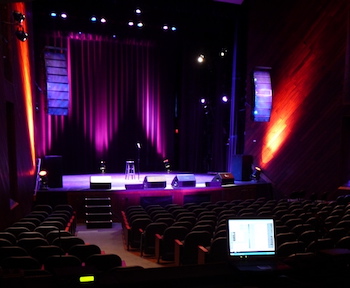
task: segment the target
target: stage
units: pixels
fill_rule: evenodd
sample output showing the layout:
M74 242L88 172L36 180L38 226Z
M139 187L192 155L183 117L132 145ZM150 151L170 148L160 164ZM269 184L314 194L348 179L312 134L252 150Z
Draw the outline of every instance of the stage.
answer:
M269 199L273 198L271 184L261 181L240 181L234 180L234 184L223 185L225 179L218 179L223 182L214 181L214 177L219 178L225 177L224 173L212 173L202 174L178 173L174 172L168 173L141 173L127 179L124 174L120 173L88 174L74 175L62 175L62 187L37 190L35 195L36 203L41 204L49 204L53 206L60 204L71 204L77 213L77 218L79 222L84 222L85 212L85 198L98 197L110 197L115 221L119 221L120 211L131 205L141 205L146 206L150 204L157 204L164 205L172 203L176 203L180 205L191 202L197 203L206 201L215 202L223 200L229 201L241 199L255 199L261 197Z

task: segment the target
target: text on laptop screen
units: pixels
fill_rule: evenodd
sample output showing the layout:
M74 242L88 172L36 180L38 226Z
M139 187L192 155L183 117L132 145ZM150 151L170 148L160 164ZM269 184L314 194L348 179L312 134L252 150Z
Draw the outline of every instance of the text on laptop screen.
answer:
M275 234L274 219L255 219L228 219L228 228L229 252L230 256L237 256L244 257L266 255L275 255Z

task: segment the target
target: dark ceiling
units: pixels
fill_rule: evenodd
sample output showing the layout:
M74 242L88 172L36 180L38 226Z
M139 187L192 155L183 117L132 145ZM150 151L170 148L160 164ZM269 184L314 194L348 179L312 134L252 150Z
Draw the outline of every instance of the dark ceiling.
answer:
M168 0L164 1L154 0L101 0L97 1L75 0L55 0L51 1L43 0L36 0L32 2L33 8L33 16L36 29L45 29L74 30L78 32L103 33L116 34L120 36L132 32L130 27L126 25L131 20L144 22L144 26L141 30L135 27L132 28L137 29L139 34L158 35L158 33L164 33L161 28L164 24L177 27L176 33L189 36L199 35L206 36L215 35L232 34L237 16L240 12L242 6L229 3L218 2L211 0ZM91 23L90 17L94 15L99 19L102 17L106 17L107 23ZM49 14L53 11L59 14L63 12L67 13L68 19L63 19L57 16L54 20ZM141 15L135 15L135 9L139 7L142 11Z

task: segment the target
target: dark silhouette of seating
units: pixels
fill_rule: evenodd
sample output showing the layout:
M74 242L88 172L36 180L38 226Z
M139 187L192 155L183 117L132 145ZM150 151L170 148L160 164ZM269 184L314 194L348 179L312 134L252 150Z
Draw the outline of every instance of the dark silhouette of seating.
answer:
M188 228L181 226L172 226L165 229L163 235L156 234L155 243L155 252L158 264L160 260L167 261L174 261L174 243L175 239L182 240L183 240L189 231Z
M21 227L9 226L11 227L7 227L4 231L13 234L16 238L17 240L17 237L20 233L25 232L29 232L30 230L30 229L25 227Z
M141 234L140 247L141 257L145 254L150 255L154 255L155 253L155 236L156 234L163 235L163 234L165 230L168 226L167 224L159 222L155 222L148 224L142 232Z
M35 231L31 231L29 232L23 232L18 235L18 240L24 238L45 238L44 235L39 232Z
M69 231L61 230L52 230L54 231L49 231L46 235L46 237L45 237L50 244L52 244L55 239L57 238L69 236L74 236Z
M98 271L108 271L116 267L118 267L122 266L122 260L120 256L115 254L94 254L87 258L85 262L85 266L88 267L92 267Z
M147 218L137 218L133 220L134 221L130 223L130 227L127 232L127 249L129 250L130 248L135 249L139 249L140 247L141 231L143 231L152 221L151 219L146 217Z
M185 264L196 264L198 260L198 246L210 246L210 242L212 237L212 234L206 231L190 231L186 236L184 240L182 241L178 239L175 240L174 251L175 263L176 265Z
M44 262L44 269L54 274L61 274L63 269L64 270L69 271L70 269L83 266L82 265L82 264L78 257L71 255L52 255L54 256L49 256Z
M27 270L40 269L41 267L40 263L34 258L30 256L12 256L5 258L0 261L0 266L4 269L16 269Z
M68 250L68 254L71 255L73 255L77 257L84 263L89 256L96 254L101 254L102 251L101 251L100 247L94 244L78 244L73 246Z
M221 262L225 262L227 259L227 238L225 237L218 237L214 239L213 240L208 248L201 245L199 245L198 250L198 264L214 263Z
M13 246L6 246L0 247L0 260L2 260L8 257L17 256L29 256L28 252L23 248L19 246L15 245L11 245Z
M0 231L0 239L5 239L11 242L11 244L15 245L16 243L16 238L12 233L3 231Z
M39 237L34 237L32 238L22 238L17 241L17 245L25 249L28 253L30 255L32 251L35 247L49 245L48 241L46 239Z
M55 245L61 247L67 254L69 250L69 249L75 245L80 244L85 244L84 240L82 238L74 236L63 236L65 237L55 238L57 239L53 240L52 245Z
M34 248L31 252L31 256L38 260L41 264L44 264L46 259L51 256L58 255L64 255L65 253L62 248L59 247L55 245L47 245L43 246L38 246Z
M301 253L305 252L305 245L303 242L297 241L289 241L283 243L277 247L277 256L280 257L287 257L293 254L297 253Z

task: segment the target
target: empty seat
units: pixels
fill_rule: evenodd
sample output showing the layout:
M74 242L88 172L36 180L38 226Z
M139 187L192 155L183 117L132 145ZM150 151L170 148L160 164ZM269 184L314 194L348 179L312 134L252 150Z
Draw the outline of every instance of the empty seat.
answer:
M209 247L205 247L200 245L198 248L198 264L212 263L221 262L225 262L227 259L227 238L225 237L216 237L211 243Z
M175 239L183 240L189 231L188 228L181 226L173 226L166 228L163 234L163 235L156 234L155 252L158 264L160 260L167 261L173 261L174 259L174 243Z
M8 257L17 256L29 256L28 252L23 248L19 246L14 245L12 246L6 246L0 247L0 260L4 259Z
M14 245L16 242L16 238L12 233L3 231L0 231L0 239L5 239L9 241Z
M34 258L30 256L11 256L9 257L1 260L0 262L0 266L4 269L16 269L27 270L40 269L41 267L40 263Z
M196 264L198 260L198 246L210 246L212 236L213 235L206 231L192 231L188 233L183 241L176 239L174 247L175 265L185 264Z
M5 232L8 232L14 235L16 238L17 240L17 236L21 233L24 232L28 232L31 230L25 227L15 227L11 226L7 228L6 227Z
M77 257L82 261L80 262L86 262L86 259L92 255L97 254L101 254L101 250L100 247L94 244L79 244L72 246L68 251L68 253L69 255L73 255Z
M122 266L122 260L119 255L113 254L94 254L87 258L85 264L88 267L92 267L99 271L107 271L112 269L113 268Z
M168 226L167 224L159 222L155 222L148 224L143 231L141 235L140 248L141 256L143 256L143 254L154 255L155 251L155 235L158 234L163 235L163 234L165 230Z
M38 246L42 246L49 245L48 241L46 239L38 237L35 237L31 238L22 238L18 240L17 245L25 249L28 253L29 254L31 254L32 250L36 247Z
M55 245L47 245L43 246L38 246L33 249L31 253L31 256L38 260L43 265L47 258L51 257L49 256L60 255L64 255L65 253L62 248L59 247Z
M35 231L32 231L28 232L22 232L22 233L18 235L18 239L27 238L45 238L44 235L39 232Z
M54 274L60 274L60 270L63 270L70 271L70 269L83 266L80 264L82 264L78 257L71 255L52 255L54 256L50 256L45 260L44 265L44 269Z
M65 237L56 238L52 243L52 245L55 245L60 247L67 253L72 246L79 244L85 244L84 240L79 237L73 236L63 236Z
M305 251L305 245L303 242L297 241L290 241L283 243L277 247L277 256L280 257L287 257L293 254L306 252Z
M54 230L47 233L45 238L46 238L49 243L52 244L55 239L57 238L69 236L74 236L69 231L61 230Z

